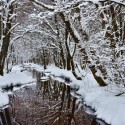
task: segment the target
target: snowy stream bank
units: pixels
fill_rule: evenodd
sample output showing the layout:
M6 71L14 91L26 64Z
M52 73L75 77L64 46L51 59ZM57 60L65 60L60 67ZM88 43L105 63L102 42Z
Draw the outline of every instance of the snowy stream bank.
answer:
M59 81L68 84L73 88L75 87L78 88L77 94L74 94L78 99L84 103L84 105L88 106L95 111L93 114L97 119L101 119L107 123L107 124L116 125L124 125L125 123L124 115L123 115L125 111L125 93L124 95L125 90L124 86L116 84L110 84L104 87L100 87L94 78L91 72L86 72L81 70L82 76L84 76L82 80L76 80L76 79L71 72L63 69L61 69L52 65L50 66L45 70L41 67L30 64L32 68L33 67L37 67L35 69L38 71L45 71L43 72L47 75L45 76L50 76ZM68 81L67 83L67 78L69 78ZM68 83L70 80L70 84ZM29 64L25 64L28 65L29 67ZM81 96L76 96L79 95ZM81 75L80 73L79 75ZM122 93L124 94L121 94Z
M78 98L78 100L84 104L88 110L86 110L86 112L91 114L98 119L101 119L109 124L114 125L124 125L125 123L124 115L123 115L125 111L124 107L125 105L125 96L124 91L125 93L125 88L121 85L112 84L108 85L105 87L100 87L97 83L92 74L90 71L86 72L82 70L80 72L76 72L80 75L84 76L82 80L77 80L70 71L64 70L66 69L61 69L52 65L48 66L46 70L43 69L43 67L35 64L26 64L22 65L14 66L11 73L5 75L5 76L0 78L0 81L2 81L0 85L1 88L6 85L7 86L15 86L20 83L22 85L24 85L28 83L33 83L33 81L35 81L32 77L31 73L24 70L30 69L28 70L35 70L39 72L43 72L46 76L47 77L42 77L41 79L46 81L49 77L60 82L67 83L65 84L70 85L70 87L76 90L72 95ZM0 104L3 105L7 104L8 100L8 99L7 95L6 98L4 101L0 101ZM2 88L1 91L1 95L2 97L3 92ZM5 102L4 104L2 103ZM92 107L90 108L87 107ZM6 94L4 96L7 94L3 93Z

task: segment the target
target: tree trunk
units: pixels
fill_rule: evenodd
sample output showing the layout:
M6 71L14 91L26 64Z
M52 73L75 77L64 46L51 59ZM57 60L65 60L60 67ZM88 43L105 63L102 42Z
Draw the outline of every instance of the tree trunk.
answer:
M3 31L3 35L4 37L2 41L2 45L0 55L0 75L3 75L3 71L5 62L5 58L6 58L9 46L10 40L10 36L11 32L10 34L11 25L11 21L13 21L9 19L11 15L12 13L13 15L13 6L12 3L9 7L9 11L10 10L8 15L5 29Z
M71 25L70 21L65 19L65 16L63 12L60 12L59 14L65 25L68 32L69 32L73 39L75 43L79 43L79 40L75 34L71 26Z
M96 71L97 73L95 66L91 66L90 69L95 79L100 86L106 86L106 84L104 80L99 76L96 75Z

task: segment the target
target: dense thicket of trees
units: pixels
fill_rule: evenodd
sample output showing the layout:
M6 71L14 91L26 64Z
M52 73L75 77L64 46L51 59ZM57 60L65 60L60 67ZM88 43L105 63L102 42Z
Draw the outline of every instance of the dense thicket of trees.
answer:
M12 65L16 63L28 62L32 62L44 65L46 69L46 65L54 63L57 67L68 69L66 70L71 70L75 77L80 80L84 78L82 72L80 77L77 73L81 71L81 69L90 70L97 81L99 85L104 86L108 83L124 83L125 69L124 67L125 53L125 5L124 1L116 1L110 0L100 1L95 3L93 0L88 1L78 0L80 1L66 0L50 0L46 1L38 0L33 0L25 1L21 0L19 4L9 4L6 6L7 2L3 4L6 4L0 9L1 15L0 14L1 21L0 25L1 39L1 51L0 62L2 69L0 73L2 76L6 55L8 64ZM13 35L10 36L11 23L13 22L11 17L13 13L13 5L16 7L16 17L14 23L20 23L12 31ZM10 41L12 41L10 45L8 56L7 55L8 48ZM6 13L5 9L10 10Z

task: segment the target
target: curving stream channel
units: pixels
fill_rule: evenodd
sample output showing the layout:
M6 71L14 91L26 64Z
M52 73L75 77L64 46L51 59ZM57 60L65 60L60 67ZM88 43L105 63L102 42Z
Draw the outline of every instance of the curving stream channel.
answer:
M37 71L33 70L33 77L37 78L37 84L26 86L13 92L13 96L11 96L10 101L10 107L9 109L12 120L11 119L11 124L14 125L104 125L103 121L100 124L96 118L89 114L85 112L85 108L88 108L78 101L77 98L72 96L71 93L76 91L69 87L71 86L65 85L66 84L51 79L47 80L41 80L41 76L45 75Z

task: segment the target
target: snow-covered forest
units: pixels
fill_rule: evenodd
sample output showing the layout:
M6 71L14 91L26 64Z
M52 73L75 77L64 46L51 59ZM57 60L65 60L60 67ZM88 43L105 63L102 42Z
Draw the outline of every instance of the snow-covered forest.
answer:
M125 125L124 112L125 114L125 0L0 0L0 125L105 125Z

